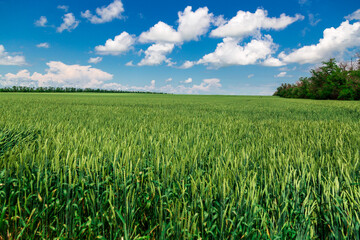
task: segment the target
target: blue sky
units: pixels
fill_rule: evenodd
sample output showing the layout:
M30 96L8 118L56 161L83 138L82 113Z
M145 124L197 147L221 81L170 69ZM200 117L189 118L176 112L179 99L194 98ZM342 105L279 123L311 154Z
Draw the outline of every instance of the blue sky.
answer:
M155 91L186 94L228 94L251 95L271 95L281 82L295 82L300 76L309 76L309 70L317 66L323 61L335 56L340 61L349 61L360 49L360 3L352 0L334 1L306 0L272 1L233 1L228 0L216 1L171 1L89 0L85 1L53 0L38 0L34 1L22 0L0 0L0 87L19 85L36 87L41 86L50 86Z

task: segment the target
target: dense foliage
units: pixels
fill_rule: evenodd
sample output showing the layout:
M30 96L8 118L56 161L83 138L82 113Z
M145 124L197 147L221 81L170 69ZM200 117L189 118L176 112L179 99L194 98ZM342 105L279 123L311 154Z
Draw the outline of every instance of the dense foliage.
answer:
M148 94L105 94L71 93L45 94L1 93L0 101L0 239L229 239L358 239L360 232L360 123L360 102L336 101L312 101L304 99L286 99L270 97L207 96L152 95Z
M323 66L316 69L311 69L311 77L300 78L299 81L294 84L282 84L273 95L277 96L291 98L327 99L350 100L360 100L360 58L356 64L337 64L335 59L331 59L327 62L323 62Z
M15 86L11 87L8 87L0 88L0 92L46 92L50 93L55 92L74 92L72 93L81 92L85 92L106 93L154 93L158 94L158 92L154 92L134 91L118 90L98 89L88 88L82 89L84 88L64 87L66 88L58 87L36 87L38 88L23 86Z

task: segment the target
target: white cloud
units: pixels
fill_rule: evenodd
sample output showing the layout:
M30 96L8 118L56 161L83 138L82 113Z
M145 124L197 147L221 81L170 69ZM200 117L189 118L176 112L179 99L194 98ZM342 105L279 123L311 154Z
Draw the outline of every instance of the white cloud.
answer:
M91 66L69 65L59 62L52 61L47 63L49 69L47 69L45 74L35 72L32 74L26 69L20 71L15 74L9 73L4 76L0 76L0 86L6 87L17 86L44 87L52 86L53 87L64 87L87 88L95 88L121 90L138 91L143 91L192 94L203 93L217 92L222 86L219 79L215 78L209 79L205 79L198 85L187 86L181 85L174 87L170 84L160 87L156 87L156 80L151 80L150 84L143 86L131 86L109 81L113 79L113 75L96 68L92 68ZM165 81L168 82L172 82L171 77Z
M96 68L92 68L91 66L69 65L56 61L51 61L47 63L49 68L45 70L47 72L43 74L35 72L31 75L28 70L22 70L15 74L10 73L6 74L0 82L1 85L6 86L21 85L26 86L45 87L43 86L64 87L89 88L97 88L102 86L104 82L112 79L113 75Z
M130 61L126 63L125 66L130 66L131 67L135 66L133 63L133 61Z
M37 87L36 81L33 80L32 81L31 76L29 71L24 69L15 74L9 73L6 74L2 77L0 77L0 86L4 87L19 86Z
M309 13L308 16L310 25L312 26L316 26L321 20L322 19L318 18L319 14L314 15L314 14Z
M150 85L140 86L133 86L125 85L117 83L111 82L113 83L106 83L101 86L101 88L106 89L118 90L129 91L143 91L147 92L152 91L156 91L156 86L155 88L156 81L154 80L153 79L150 83Z
M357 10L351 14L345 17L345 19L350 20L360 20L360 9Z
M166 82L170 82L174 79L171 78L169 78L164 81Z
M73 30L78 26L79 22L80 21L76 20L74 15L72 14L74 13L67 13L62 17L63 21L63 23L57 28L57 32L63 32L65 30L69 31Z
M30 74L28 70L22 70L20 71L16 74L9 73L5 74L6 79L11 80L19 78L21 79L26 78L30 78Z
M158 65L164 62L171 64L171 60L166 57L167 54L171 53L174 47L174 44L170 43L158 43L150 46L145 52L145 56L138 64L139 66L150 65Z
M255 76L254 74L249 74L248 77L249 79Z
M211 93L218 92L222 86L219 79L215 78L211 79L204 79L201 83L197 85L195 84L191 86L187 85L187 86L183 85L173 86L169 84L160 87L156 87L156 81L152 80L149 85L141 86L133 86L125 85L117 83L106 83L101 86L101 88L108 89L122 90L135 91L143 91L160 92L169 93L184 94L188 94ZM166 82L171 82L170 80Z
M0 65L22 65L26 64L25 57L23 56L18 55L14 56L9 55L9 53L5 51L5 50L4 46L0 44Z
M46 27L47 20L46 16L41 16L39 20L38 18L37 22L36 20L34 24L39 27Z
M94 15L89 11L91 10L86 10L85 12L81 12L82 17L88 19L91 23L96 24L110 22L114 19L121 19L123 15L120 15L124 12L124 8L122 2L119 0L114 0L112 3L107 6L103 6L99 8L96 9L96 14L98 15Z
M179 22L178 31L181 36L182 41L198 40L199 37L207 33L210 26L212 20L213 14L209 13L208 14L208 9L207 7L199 8L194 12L193 13L192 8L193 7L189 6L185 8L184 12L179 12L178 15L179 18L178 21Z
M220 79L214 78L210 79L204 79L200 85L193 85L191 89L191 92L204 91L208 92L208 91L220 88L222 86L220 82Z
M334 56L335 53L342 53L348 49L351 48L360 46L360 22L356 22L352 24L349 23L349 21L345 21L337 28L332 27L324 30L322 39L320 39L318 44L311 45L302 47L302 48L294 50L294 51L288 54L281 52L278 57L285 63L298 63L302 64L309 63L318 63L329 58Z
M281 71L294 71L298 68L295 66L292 68L284 67L278 69Z
M262 96L267 95L271 96L275 92L277 87L279 86L278 83L264 84L256 85L258 84L252 84L246 83L244 84L240 84L232 88L232 93L238 95L253 95Z
M111 82L113 83L107 83L103 84L101 88L111 90L122 90L124 91L129 90L127 86L117 83Z
M239 40L232 38L227 38L223 39L223 42L219 43L215 51L206 55L196 63L199 64L210 65L210 67L218 68L221 67L235 65L249 65L259 63L259 60L263 60L269 57L277 49L277 45L273 43L273 41L270 35L266 35L260 39L254 39L249 42L243 46L239 45Z
M46 42L38 44L37 43L36 47L41 48L49 48L50 46L50 44Z
M192 78L189 78L185 80L184 83L191 83L192 82Z
M284 72L281 72L278 74L273 77L279 78L288 77L294 77L292 75L288 75L286 71L282 71Z
M167 58L165 61L165 64L166 62L168 67L173 67L176 63L177 62L173 62L171 58Z
M187 69L193 67L195 64L195 62L191 61L185 61L179 68L183 69Z
M165 23L160 21L147 31L142 33L139 37L139 42L144 43L155 43L148 48L145 52L145 58L138 64L139 66L148 65L157 65L167 61L169 67L175 64L166 58L166 54L170 54L174 48L174 44L182 45L184 41L198 40L200 36L204 35L208 30L213 20L213 14L208 12L208 7L199 8L195 11L192 11L192 7L188 5L183 12L178 12L178 26L177 30ZM166 48L166 50L158 51L154 51L155 48ZM183 66L185 67L189 67L189 63Z
M98 54L107 55L119 55L129 50L135 42L135 38L131 35L130 35L126 32L122 32L122 33L114 38L114 40L110 39L106 41L105 45L100 45L95 47L95 49Z
M220 16L213 17L212 22L213 25L217 27L224 25L228 22L227 21L224 17L223 15L218 15Z
M58 5L57 8L60 9L65 10L63 11L68 12L69 8L69 6L63 5Z
M285 63L284 63L278 59L273 57L269 57L261 64L264 66L277 67L285 65Z
M214 78L210 79L204 79L201 83L197 85L195 84L191 86L187 85L187 86L183 85L179 85L175 87L169 84L156 89L156 91L168 93L185 94L193 94L206 93L210 93L219 92L219 91L222 86L220 82L220 79Z
M139 37L139 42L143 43L154 42L163 42L176 43L181 42L181 37L179 33L172 27L161 21L160 21L152 27L147 32L143 32Z
M151 80L151 81L150 85L147 85L143 87L139 87L133 86L129 88L133 90L144 91L151 91L155 90L155 86L156 82L155 80Z
M285 77L287 74L287 72L281 72L278 74L274 76L280 78L282 77Z
M248 12L242 11L238 11L236 16L231 19L226 23L211 31L210 35L213 37L227 37L242 38L248 36L253 35L257 33L262 29L271 30L269 29L280 30L285 28L289 25L299 20L303 20L305 18L301 15L296 13L295 17L286 16L285 14L281 14L279 18L271 18L267 17L268 13L266 10L261 9L257 9L255 13Z
M107 83L103 84L101 88L106 89L120 90L131 91L146 91L144 92L158 91L158 89L156 89L156 81L154 80L153 79L150 83L150 85L140 86L134 86L124 85L117 83Z
M197 40L200 36L205 34L208 30L212 21L213 15L214 14L208 13L208 7L198 8L194 13L191 6L187 6L183 12L178 12L178 29L176 30L171 26L161 21L156 24L147 31L142 33L139 38L139 41L143 43L153 42L154 43L176 43L181 44L185 41Z
M102 57L93 57L95 58L90 58L88 61L88 63L91 63L96 64L102 61Z

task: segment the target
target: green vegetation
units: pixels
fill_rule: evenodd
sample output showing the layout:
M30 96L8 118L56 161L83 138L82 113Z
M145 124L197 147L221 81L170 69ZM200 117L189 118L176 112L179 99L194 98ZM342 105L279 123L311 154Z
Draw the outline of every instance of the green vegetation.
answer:
M89 88L81 89L83 88L65 87L66 88L58 87L40 87L34 88L36 87L18 86L12 86L14 87L10 87L0 88L0 92L33 92L37 93L41 92L50 93L54 92L59 93L66 92L75 93L84 92L88 93L92 92L99 93L145 93L158 94L162 94L164 93L152 92L136 91L116 90L98 89Z
M52 93L1 93L0 101L0 239L230 239L358 239L360 232L360 102L336 101L317 101L302 99L286 99L275 97L195 96L137 94Z
M277 96L291 98L327 99L348 100L360 100L360 57L356 64L350 63L351 64L345 63L337 64L335 59L331 59L327 62L323 62L323 66L319 68L311 70L311 77L307 78L300 78L298 82L294 84L282 84L273 95Z

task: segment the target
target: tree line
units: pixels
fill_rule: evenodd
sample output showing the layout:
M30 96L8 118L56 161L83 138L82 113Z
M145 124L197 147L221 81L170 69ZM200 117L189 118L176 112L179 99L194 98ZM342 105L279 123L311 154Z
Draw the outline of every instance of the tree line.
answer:
M0 88L0 92L38 92L36 93L44 92L51 93L55 92L64 93L75 93L84 92L105 93L139 93L158 94L163 94L165 93L153 92L136 91L116 90L99 89L85 88L86 89L81 88L65 87L66 88L60 87L36 87L16 86L12 86L14 87L10 87Z
M322 63L322 66L315 69L310 70L311 76L309 77L301 77L295 84L284 83L279 86L274 94L276 96L291 98L325 99L348 100L360 100L360 55L358 55L357 61L348 63L342 63L338 64L334 58Z

